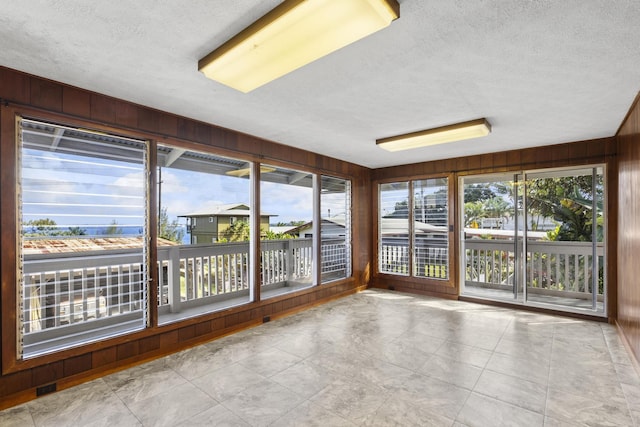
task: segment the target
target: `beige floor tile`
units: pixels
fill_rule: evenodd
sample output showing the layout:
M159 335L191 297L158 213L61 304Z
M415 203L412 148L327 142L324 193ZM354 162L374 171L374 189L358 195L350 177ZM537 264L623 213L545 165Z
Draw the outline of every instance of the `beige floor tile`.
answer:
M456 420L470 427L484 427L488 426L497 427L506 426L510 427L517 426L535 427L544 425L544 417L542 414L530 411L521 407L515 406L508 403L475 393L472 393L462 409L458 415Z
M301 403L304 399L290 390L268 379L257 384L238 393L222 402L222 405L230 410L252 426L265 426L270 424L290 411Z
M622 426L640 424L640 380L614 327L607 324L386 291L369 290L271 322L11 408L0 412L0 425L33 427L50 426L224 426L355 426L536 426L559 427L601 425Z
M473 391L477 393L521 407L544 415L546 401L547 387L535 382L525 380L496 372L485 370L480 377Z
M145 400L134 402L127 405L133 414L142 422L144 426L173 426L189 418L202 412L218 403L213 399L191 383L186 383L181 385L174 387L161 394L158 394Z

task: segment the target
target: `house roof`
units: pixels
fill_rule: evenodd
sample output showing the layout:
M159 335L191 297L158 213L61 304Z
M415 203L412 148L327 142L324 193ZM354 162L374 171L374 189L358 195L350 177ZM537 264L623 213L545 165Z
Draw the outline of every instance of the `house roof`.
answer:
M398 235L407 234L408 224L408 218L381 218L381 235ZM414 221L414 229L416 233L443 233L447 232L447 226L437 226L430 224L423 223L418 221Z
M23 254L27 255L57 253L78 253L83 252L141 248L143 244L143 237L102 237L98 238L94 237L87 238L79 237L53 238L44 237L40 238L27 238L23 239ZM158 238L158 246L171 246L180 244L163 238Z
M250 208L248 205L241 203L231 204L219 205L207 210L179 215L177 217L192 217L215 216L249 216L250 212ZM277 215L261 212L260 216L267 216L272 217Z
M5 1L2 5L0 48L1 65L154 108L372 168L390 166L603 137L614 135L640 88L639 0L581 1L502 1L488 0L442 1L400 0L400 18L382 30L244 95L198 73L197 61L279 4L281 0L191 1L186 8L182 2L122 1L32 0L26 14L24 1ZM390 153L376 147L376 139L484 117L492 123L492 134L476 142L463 141L401 152Z
M278 234L291 232L297 229L299 227L295 226L290 226L292 225L288 226L271 226L269 227L270 231L271 231Z
M406 234L408 226L408 219L404 218L381 218L381 235L387 235ZM439 232L437 233L447 232L447 227L441 226L437 226L430 224L426 224L415 220L414 225L414 230L419 233L430 233ZM331 223L341 227L345 227L345 217L341 215L329 218L323 218L322 223ZM302 230L308 229L312 226L312 222L308 222L288 231L298 233Z

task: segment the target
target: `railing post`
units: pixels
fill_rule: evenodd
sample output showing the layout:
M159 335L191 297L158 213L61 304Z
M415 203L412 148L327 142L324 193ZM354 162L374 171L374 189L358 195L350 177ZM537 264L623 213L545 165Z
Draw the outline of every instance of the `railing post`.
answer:
M180 257L179 248L175 247L171 247L169 251L168 274L168 301L171 313L177 313L181 311L180 279Z
M294 264L293 249L291 244L292 240L288 238L285 242L286 271L285 286L288 286L290 281L292 281L293 277L294 269Z

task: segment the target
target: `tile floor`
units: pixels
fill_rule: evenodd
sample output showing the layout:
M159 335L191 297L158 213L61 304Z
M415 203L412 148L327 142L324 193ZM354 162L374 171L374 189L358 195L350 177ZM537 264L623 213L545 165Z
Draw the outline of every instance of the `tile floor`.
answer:
M0 412L0 426L355 426L619 426L640 425L640 381L612 325L398 293L370 290L136 367Z

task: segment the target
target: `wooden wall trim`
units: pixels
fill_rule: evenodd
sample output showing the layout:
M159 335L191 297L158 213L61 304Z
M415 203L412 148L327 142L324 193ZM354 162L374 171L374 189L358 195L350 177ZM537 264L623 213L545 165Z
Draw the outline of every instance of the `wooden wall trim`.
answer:
M636 258L640 250L640 95L639 93L621 125L616 136L618 147L618 197L615 209L617 213L619 232L617 236L617 278L618 282L617 297L617 326L625 341L631 350L637 364L640 359L640 283L638 279L640 275L640 266Z
M506 151L486 154L417 163L406 165L375 169L372 174L372 179L376 181L413 179L417 176L427 176L445 173L456 173L461 176L466 175L537 169L583 165L597 163L607 163L616 156L616 137L604 138L517 150Z
M617 138L625 135L625 127L629 128L633 120L632 115L636 114L640 104L640 92L638 92L635 97L627 113L621 123L615 135Z

